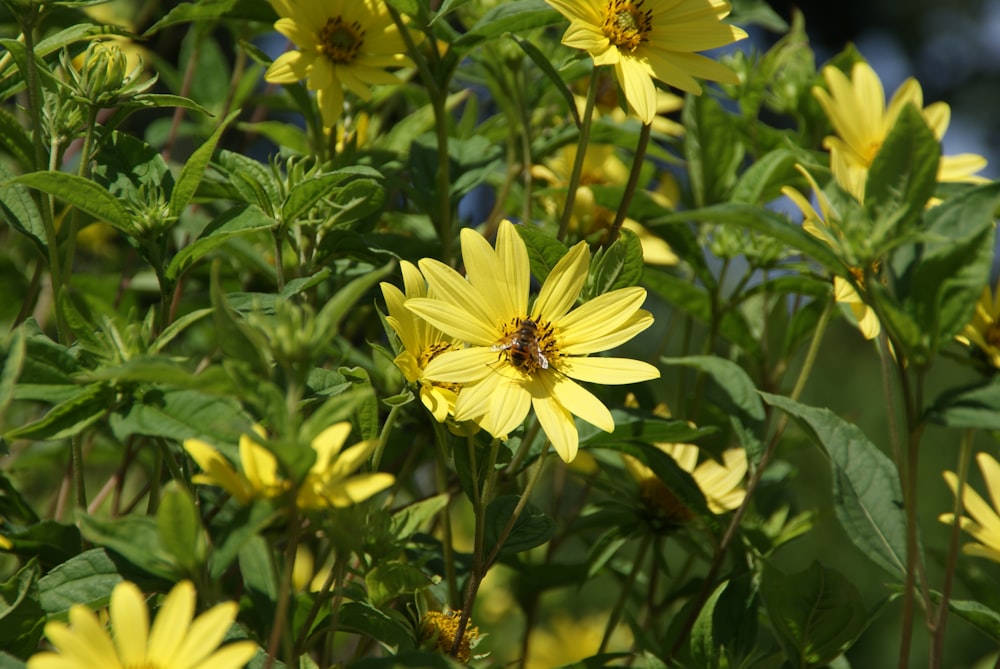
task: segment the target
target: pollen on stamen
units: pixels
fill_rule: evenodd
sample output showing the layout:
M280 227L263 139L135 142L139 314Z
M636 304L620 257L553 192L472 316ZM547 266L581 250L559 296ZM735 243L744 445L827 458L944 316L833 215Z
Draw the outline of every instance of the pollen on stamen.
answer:
M615 46L628 52L634 52L642 42L647 41L649 33L652 27L652 14L651 10L642 11L643 0L611 0L607 6L602 27L603 32Z

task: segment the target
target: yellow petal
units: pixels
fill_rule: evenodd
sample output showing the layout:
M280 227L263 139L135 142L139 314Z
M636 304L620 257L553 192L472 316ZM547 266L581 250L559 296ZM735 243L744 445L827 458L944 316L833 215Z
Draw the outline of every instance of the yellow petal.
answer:
M126 667L141 666L145 663L149 628L149 615L145 599L138 587L129 581L117 584L112 593L110 603L110 620L120 660Z

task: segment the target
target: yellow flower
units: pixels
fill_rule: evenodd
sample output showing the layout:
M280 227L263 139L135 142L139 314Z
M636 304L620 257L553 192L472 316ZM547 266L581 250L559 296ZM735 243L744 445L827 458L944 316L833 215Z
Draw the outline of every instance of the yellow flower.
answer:
M252 430L256 436L242 434L239 441L239 450L242 472L237 472L229 462L216 448L205 442L197 439L188 439L183 442L183 447L204 472L192 477L192 483L222 487L242 504L248 504L254 499L265 499L277 497L286 491L290 485L288 481L281 479L278 473L278 464L274 455L259 443L266 435L263 427L255 424Z
M426 321L417 317L403 305L407 298L428 297L426 283L418 268L408 261L401 261L400 266L403 277L404 289L402 293L394 284L380 283L389 313L386 320L397 334L404 350L393 360L408 381L419 385L420 399L438 422L444 422L453 412L459 386L452 384L431 382L424 377L424 370L428 363L439 354L459 347L457 342Z
M902 110L907 104L913 104L921 113L928 126L939 141L943 138L950 120L950 108L945 102L936 102L924 108L922 87L915 79L909 78L897 89L887 107L883 87L876 73L867 63L859 62L853 66L850 79L835 66L827 66L822 71L829 91L814 86L813 93L823 108L837 135L824 138L824 146L831 151L831 167L838 182L861 202L864 198L864 185L867 178L867 172ZM938 169L938 182L985 182L986 178L975 175L986 166L986 159L976 153L942 157Z
M1000 281L993 292L989 286L985 286L978 302L971 322L965 326L962 333L955 338L967 346L976 345L985 355L989 363L995 368L1000 369Z
M957 519L961 529L971 534L977 543L968 543L963 545L963 552L968 555L981 557L1000 562L1000 518L996 510L1000 505L1000 463L986 453L979 453L976 458L988 490L992 506L969 486L964 486L961 501L964 508L972 517L961 516ZM958 478L955 473L947 471L942 473L953 494L957 494ZM953 513L944 513L939 516L940 521L947 524L954 524L956 520Z
M528 655L524 666L528 669L546 669L574 664L597 653L607 622L607 616L595 615L580 619L572 618L564 614L558 614L548 621L545 627L536 627L532 629ZM626 652L632 645L632 634L626 625L618 625L612 635L605 652Z
M782 193L791 199L803 213L803 229L814 236L833 246L839 234L839 220L831 205L811 175L799 165L795 167L804 175L816 196L821 212L817 212L808 199L795 189L787 186L782 188ZM834 286L834 297L837 302L848 305L856 320L858 328L866 339L874 339L880 332L880 323L874 311L864 301L854 284L840 276L835 276L833 280ZM848 268L860 283L863 273L859 268Z
M219 648L220 643L235 619L238 609L236 602L220 603L194 619L196 592L190 581L183 581L174 586L163 602L151 629L145 600L137 585L122 581L113 590L110 603L110 620L113 638L101 624L93 611L82 605L74 605L69 612L69 625L56 620L45 625L45 635L58 652L43 652L35 654L27 662L28 669L137 669L240 669L256 654L256 644L250 641L238 641Z
M656 447L671 456L679 467L690 474L704 495L709 509L717 515L737 508L742 504L746 493L741 484L747 472L747 461L745 451L739 448L729 449L722 453L722 464L711 458L698 464L699 448L693 444L679 443L656 443ZM681 522L690 520L691 513L655 474L652 470L632 456L623 455L627 468L639 484L643 501L653 508L664 512L668 517Z
M272 83L287 84L306 79L308 89L317 91L317 100L324 127L334 126L342 112L344 98L342 86L364 100L370 99L372 85L399 84L399 79L383 68L411 64L405 53L405 44L385 5L382 0L268 0L280 17L274 26L276 30L291 40L300 50L286 52L277 58L265 72L265 80Z
M394 476L383 472L355 473L367 460L377 445L377 440L366 440L342 450L351 429L350 422L340 422L326 429L315 438L311 445L316 452L316 459L298 493L297 504L303 508L346 507L363 501L394 484Z
M653 78L688 92L700 94L702 89L695 77L737 84L736 74L727 67L696 52L728 45L748 36L742 29L720 22L732 9L725 0L546 0L571 22L562 40L562 44L589 52L596 66L612 65L630 107L644 124L651 123L656 115L656 89Z
M640 308L647 292L639 286L614 290L574 308L587 277L590 253L585 241L576 245L553 267L532 307L528 308L530 273L527 249L512 223L506 220L500 223L495 251L481 235L470 229L462 229L461 246L468 279L438 260L422 259L419 266L438 298L414 298L406 301L407 307L439 329L469 344L468 348L444 353L429 362L423 374L430 380L463 384L455 405L455 420L474 420L494 436L503 438L522 423L532 407L544 432L559 455L568 462L574 459L579 445L574 414L606 432L615 429L611 412L599 399L575 381L628 384L660 377L658 369L647 363L624 358L586 357L622 344L653 324L652 314Z
M421 641L433 641L435 648L441 652L446 654L450 653L455 641L462 610L454 610L445 612L430 611L425 614L421 622ZM461 641L454 657L462 662L468 662L472 657L472 651L479 642L479 636L478 627L467 624Z
M304 509L343 507L362 501L393 484L394 478L388 473L364 473L351 476L360 467L375 448L376 442L372 440L362 442L340 452L351 430L350 422L340 422L324 430L311 442L311 447L316 453L316 459L297 492L297 505ZM204 472L191 478L194 483L221 487L232 495L242 504L247 504L256 499L268 499L280 496L292 488L292 483L279 475L277 458L267 449L258 443L265 435L263 427L254 425L255 436L241 435L239 448L242 472L237 472L219 451L205 442L195 439L185 440L183 446Z

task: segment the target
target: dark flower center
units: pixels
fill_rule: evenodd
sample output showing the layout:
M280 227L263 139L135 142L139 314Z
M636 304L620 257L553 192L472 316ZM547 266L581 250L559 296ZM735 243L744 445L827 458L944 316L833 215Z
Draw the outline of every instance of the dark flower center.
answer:
M318 50L335 63L346 64L351 63L357 55L364 41L365 31L357 21L348 24L338 15L327 20L326 24L320 29L318 37Z

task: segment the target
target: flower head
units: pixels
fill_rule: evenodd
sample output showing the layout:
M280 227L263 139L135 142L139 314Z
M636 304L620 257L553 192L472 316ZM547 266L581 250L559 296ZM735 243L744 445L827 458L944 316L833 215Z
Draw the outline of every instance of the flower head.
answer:
M461 610L452 610L446 612L430 611L425 614L421 622L421 639L425 641L432 641L437 649L443 653L450 653L455 641L462 612ZM468 662L472 657L472 652L479 640L479 632L477 626L467 625L454 657L462 662Z
M443 422L453 413L459 387L455 384L433 382L426 379L423 372L427 364L441 353L459 348L459 343L428 322L418 317L404 306L405 299L428 296L427 285L419 269L411 263L402 260L400 266L403 278L404 290L400 291L396 286L382 282L381 287L389 314L386 319L388 323L398 335L404 349L393 360L408 382L419 384L420 399L438 422Z
M747 462L745 450L737 448L726 450L722 455L722 464L711 458L698 463L699 448L693 444L679 443L658 443L654 445L672 457L679 467L690 474L704 495L709 508L713 513L720 514L737 508L742 503L746 493L741 484L747 472ZM669 518L683 522L691 519L691 512L647 466L632 456L623 455L627 468L639 484L642 498L646 504Z
M833 65L823 68L823 75L829 90L815 86L813 93L824 110L837 135L824 138L824 146L831 151L831 167L839 183L860 201L864 200L864 185L867 178L867 172L904 107L912 103L920 112L936 138L941 141L950 122L950 107L942 101L923 107L923 94L920 84L913 78L907 79L895 92L887 107L882 84L874 70L865 62L858 62L853 67L850 78ZM938 169L938 181L955 182L982 182L986 179L975 174L986 166L986 159L973 153L942 157Z
M978 302L971 322L965 326L961 334L955 338L967 346L976 345L985 356L991 366L1000 370L1000 281L996 288L993 292L989 287L985 286Z
M590 253L584 241L575 246L554 266L529 310L530 269L527 248L510 221L501 222L495 249L473 229L462 229L461 244L467 279L442 262L424 258L419 265L437 298L412 298L405 306L444 332L468 344L464 349L446 352L430 361L423 374L429 380L463 384L455 404L455 420L474 420L495 437L504 437L522 423L531 407L556 451L567 463L576 456L579 436L573 419L574 414L603 430L612 432L615 421L604 403L575 381L621 384L634 383L660 377L657 369L648 363L622 358L589 356L624 343L652 324L652 315L641 308L646 291L639 287L617 289L574 308L587 277Z
M298 490L296 502L300 508L311 509L348 506L360 502L392 485L394 480L391 474L378 472L355 474L377 445L373 440L364 441L342 451L343 446L351 431L350 422L340 422L324 430L310 444L316 454L315 461ZM194 483L221 487L232 495L242 504L247 504L256 499L272 499L292 489L292 483L279 475L278 462L273 453L259 443L265 436L263 428L256 424L253 435L241 435L239 447L242 472L238 472L215 447L196 439L185 440L183 446L204 472L191 478Z
M350 422L340 422L324 430L310 444L316 453L316 459L299 490L296 503L302 508L342 508L361 502L384 490L393 484L394 478L391 474L380 472L358 473L377 445L377 440L365 440L343 450L344 445L351 431Z
M695 77L731 83L738 81L734 72L721 64L696 52L728 45L748 36L742 29L720 22L732 9L726 0L546 0L571 22L562 40L564 45L588 51L596 65L612 65L629 105L643 123L651 123L656 115L656 90L653 78L688 92L700 94L702 89Z
M130 669L138 667L145 669L240 669L256 654L256 644L250 641L238 641L218 648L235 619L238 609L235 601L218 604L196 618L194 617L196 593L191 581L183 581L174 586L163 602L151 629L145 600L137 585L122 581L113 590L110 603L110 619L112 635L102 626L94 612L82 605L73 605L69 612L69 625L59 621L48 622L45 627L45 634L57 652L43 652L35 654L27 662L28 669Z
M819 213L799 191L790 187L782 187L782 193L791 199L801 211L803 215L803 228L812 235L832 245L841 234L837 214L812 176L800 166L796 168L803 174L809 183L820 207ZM840 276L833 276L834 297L837 303L847 304L856 320L858 328L866 339L874 339L881 331L880 323L874 310L866 304L858 291L858 287L863 279L863 271L859 268L849 268L850 273L856 278L856 284Z
M972 517L960 516L957 520L961 529L971 534L977 543L968 543L963 546L963 552L968 555L981 557L1000 562L1000 516L996 513L1000 505L1000 463L986 453L979 453L976 459L989 493L992 506L969 486L963 486L961 501L965 511ZM958 477L954 472L946 471L943 475L947 484L954 494L958 494ZM951 525L957 521L953 513L946 513L939 516L939 521Z
M265 80L272 83L287 84L306 79L308 89L317 91L317 99L324 127L334 126L343 111L343 87L366 101L370 98L372 85L399 83L399 79L383 68L410 64L404 42L383 0L324 0L320 2L304 0L269 0L280 17L274 26L276 30L291 40L300 50L286 52L277 58L265 72Z

